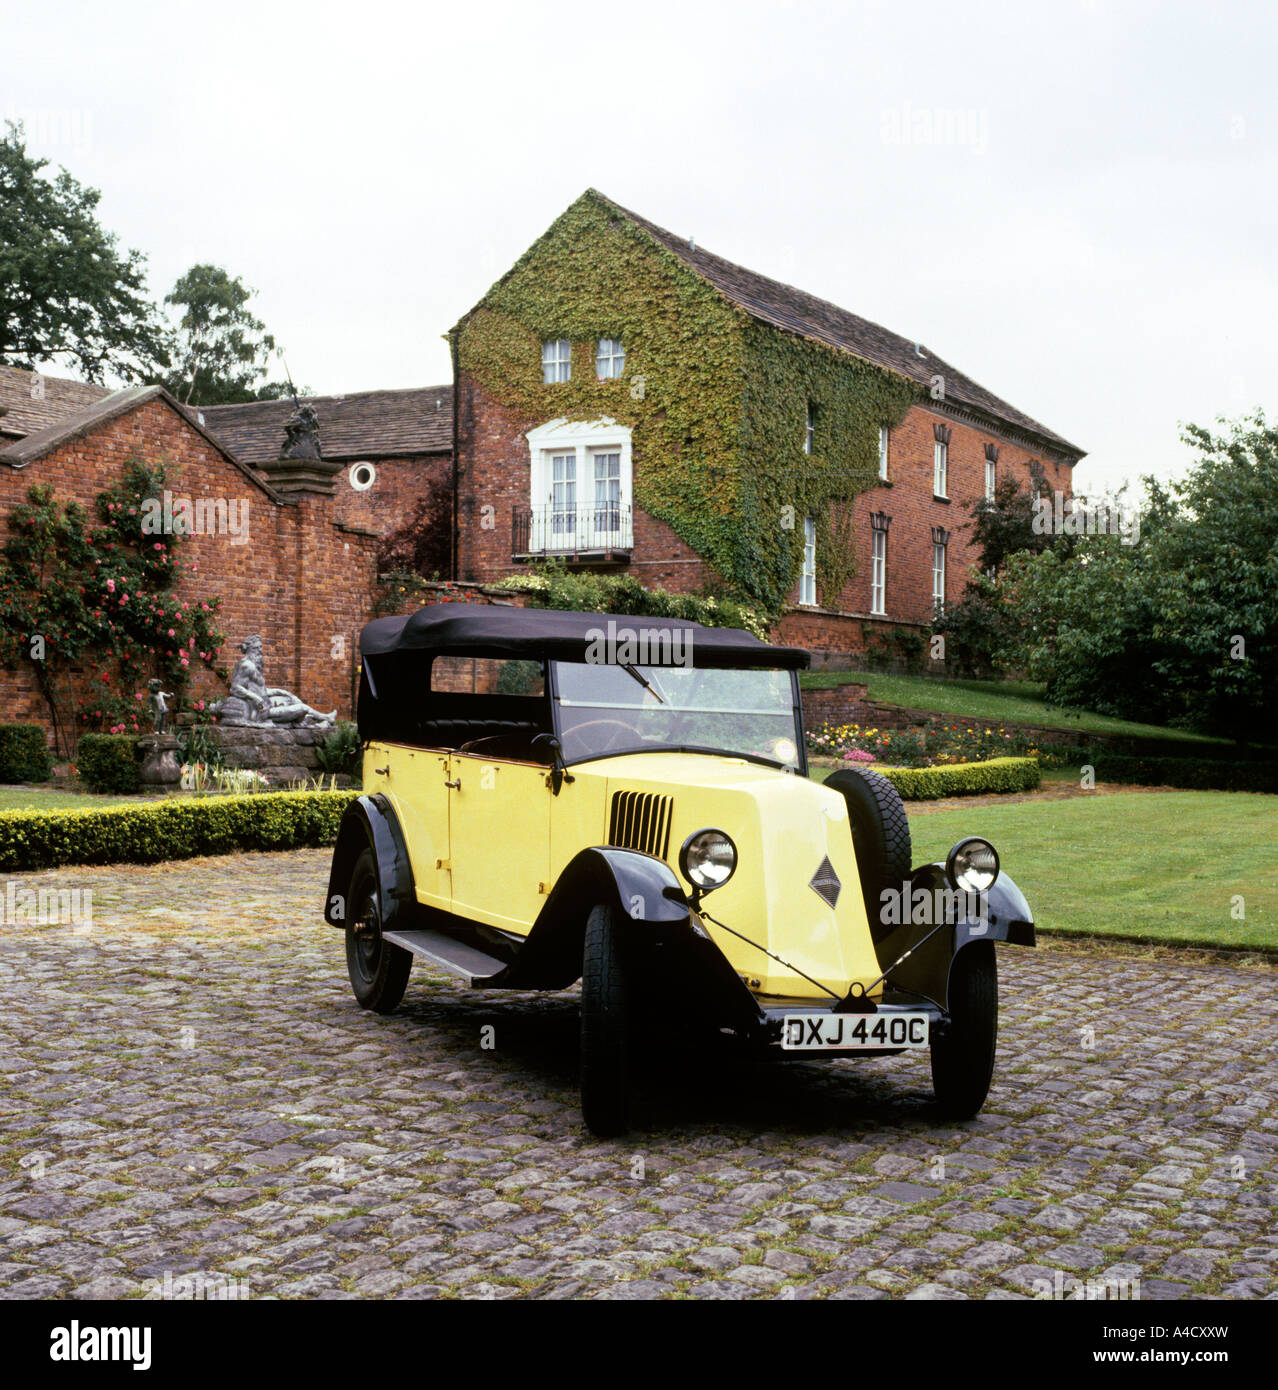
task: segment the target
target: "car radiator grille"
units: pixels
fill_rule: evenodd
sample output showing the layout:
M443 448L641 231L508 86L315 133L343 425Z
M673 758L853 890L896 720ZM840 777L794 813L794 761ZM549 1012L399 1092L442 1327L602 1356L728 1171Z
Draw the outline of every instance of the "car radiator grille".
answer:
M608 844L635 850L665 859L668 853L673 804L673 797L618 790L612 798Z

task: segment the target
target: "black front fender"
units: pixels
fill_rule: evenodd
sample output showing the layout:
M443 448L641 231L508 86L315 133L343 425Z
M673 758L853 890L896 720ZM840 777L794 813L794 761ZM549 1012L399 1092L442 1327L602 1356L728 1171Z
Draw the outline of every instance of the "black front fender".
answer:
M405 837L390 802L380 794L360 797L348 807L340 826L331 864L324 918L331 925L345 927L347 920L346 896L354 863L365 847L372 850L377 869L381 923L386 930L407 926L415 914L416 898Z
M877 945L881 967L888 971L887 989L927 997L944 1009L948 1007L948 988L952 963L961 950L978 941L999 941L1034 947L1036 940L1032 914L1023 893L1011 878L1002 873L986 896L984 917L959 912L941 925L938 918L903 924ZM949 888L943 863L930 863L912 871L911 888L932 891ZM899 965L892 966L908 949L914 952Z

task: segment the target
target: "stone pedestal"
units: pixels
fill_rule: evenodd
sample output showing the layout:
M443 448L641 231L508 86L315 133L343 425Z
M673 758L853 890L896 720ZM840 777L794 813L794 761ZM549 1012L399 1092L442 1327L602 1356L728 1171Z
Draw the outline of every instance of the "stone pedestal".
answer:
M333 732L332 727L308 727L267 725L233 726L212 725L207 731L209 742L218 749L224 766L252 769L266 776L273 787L285 788L289 783L327 775L320 766L317 749Z
M177 758L178 741L175 734L150 734L140 738L139 743L142 750L142 760L139 777L143 785L160 787L180 784L181 774Z

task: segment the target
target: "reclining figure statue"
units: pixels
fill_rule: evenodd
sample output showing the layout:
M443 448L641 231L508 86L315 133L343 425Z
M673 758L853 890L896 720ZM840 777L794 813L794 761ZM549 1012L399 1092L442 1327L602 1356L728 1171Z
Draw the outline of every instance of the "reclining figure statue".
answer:
M325 714L314 709L287 690L267 686L264 679L262 642L260 636L247 637L240 645L242 655L231 675L228 696L210 707L222 726L274 725L295 725L301 727L327 727L335 722L336 710Z

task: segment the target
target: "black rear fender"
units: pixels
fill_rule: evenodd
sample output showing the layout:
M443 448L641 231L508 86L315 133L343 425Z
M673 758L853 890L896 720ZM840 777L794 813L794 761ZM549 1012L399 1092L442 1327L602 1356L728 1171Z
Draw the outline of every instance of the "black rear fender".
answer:
M340 825L334 849L324 913L325 920L332 925L345 928L349 906L346 901L353 866L365 848L372 849L378 876L381 923L386 930L406 926L415 915L416 900L411 867L404 835L390 802L380 794L359 797L347 810Z

